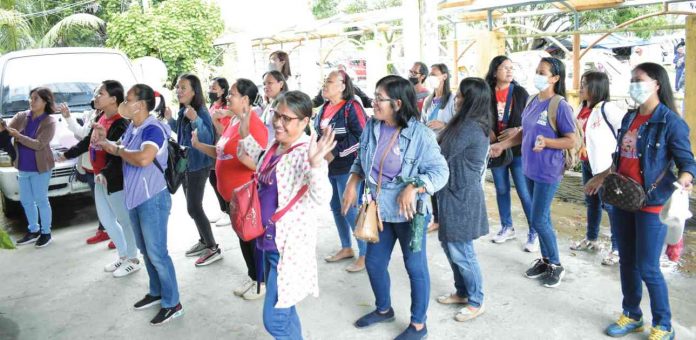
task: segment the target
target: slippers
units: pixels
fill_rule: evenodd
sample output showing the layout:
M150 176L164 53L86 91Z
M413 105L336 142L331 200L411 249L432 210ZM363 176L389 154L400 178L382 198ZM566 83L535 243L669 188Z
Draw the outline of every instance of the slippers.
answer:
M334 255L330 255L325 257L324 260L327 262L331 263L341 261L346 259L350 259L354 258L354 254L353 254L338 256L335 253Z
M471 320L479 316L485 312L485 308L483 304L477 309L472 311L467 306L461 309L455 316L455 320L461 322Z
M447 305L450 304L467 304L468 302L468 298L464 298L456 296L456 294L447 294L437 297L437 299L436 299L438 303Z
M351 264L345 268L346 271L350 273L356 273L365 270L365 265L360 266L355 263L353 263Z

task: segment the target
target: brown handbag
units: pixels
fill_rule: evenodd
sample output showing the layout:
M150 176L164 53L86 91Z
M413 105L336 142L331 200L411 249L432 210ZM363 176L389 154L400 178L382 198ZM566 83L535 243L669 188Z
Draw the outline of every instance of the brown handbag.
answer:
M379 213L378 201L381 190L383 168L384 162L388 153L393 146L400 133L400 128L394 134L380 161L376 198L369 201L365 199L359 210L355 223L356 227L353 235L358 239L373 243L379 242L379 234L383 229L382 222ZM368 192L367 180L365 186L365 193Z

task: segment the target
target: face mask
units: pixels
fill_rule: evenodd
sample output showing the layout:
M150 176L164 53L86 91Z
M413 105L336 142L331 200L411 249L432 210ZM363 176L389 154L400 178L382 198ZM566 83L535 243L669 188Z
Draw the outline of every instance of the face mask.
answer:
M428 84L431 89L436 89L440 87L440 77L436 76L429 76L427 79Z
M123 102L119 105L118 109L118 113L122 116L126 118L132 119L136 110L134 110L133 105L129 105L127 102Z
M655 88L654 81L649 81L647 82L635 82L630 84L629 89L629 93L631 98L640 105L644 104L653 93Z
M276 70L276 66L273 62L269 62L268 66L268 70L271 71L272 71Z
M218 94L218 93L213 92L209 92L208 95L209 99L211 103L215 102L220 98Z
M545 76L536 74L534 77L534 84L535 88L539 91L542 91L548 88L549 86L548 78Z
M418 78L416 77L409 77L408 79L413 85L417 85L418 83Z

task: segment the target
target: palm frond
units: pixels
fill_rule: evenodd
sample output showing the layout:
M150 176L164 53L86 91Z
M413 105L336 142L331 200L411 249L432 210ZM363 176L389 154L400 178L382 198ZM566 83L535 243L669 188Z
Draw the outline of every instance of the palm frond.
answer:
M97 16L85 13L79 13L68 16L57 23L45 34L40 43L42 47L49 47L55 45L57 41L61 38L61 35L72 28L81 27L91 28L97 31L103 30L106 24L105 21L97 17Z

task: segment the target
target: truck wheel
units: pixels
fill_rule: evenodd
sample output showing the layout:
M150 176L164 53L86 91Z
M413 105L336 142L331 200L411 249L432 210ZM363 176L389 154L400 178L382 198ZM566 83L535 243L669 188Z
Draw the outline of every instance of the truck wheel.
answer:
M23 213L23 209L20 202L15 201L8 199L5 195L0 194L2 202L3 210L4 215L9 218L13 218L18 217Z

